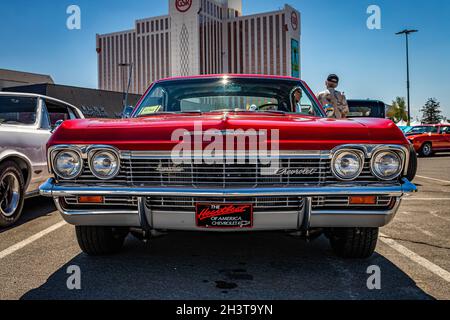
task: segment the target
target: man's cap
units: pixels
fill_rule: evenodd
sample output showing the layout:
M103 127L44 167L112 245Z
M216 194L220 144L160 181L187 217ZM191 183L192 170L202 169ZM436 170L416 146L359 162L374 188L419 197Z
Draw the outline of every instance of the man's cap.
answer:
M339 77L335 74L330 74L327 79L327 81L337 83L339 83Z

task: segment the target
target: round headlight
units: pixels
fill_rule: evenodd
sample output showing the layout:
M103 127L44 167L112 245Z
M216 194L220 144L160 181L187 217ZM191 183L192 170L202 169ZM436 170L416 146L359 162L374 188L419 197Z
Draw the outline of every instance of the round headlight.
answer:
M381 151L374 155L372 162L372 171L374 175L380 179L385 180L391 180L397 178L401 174L402 170L402 161L400 157L396 152L390 151Z
M120 167L120 163L118 157L115 152L109 151L99 151L93 155L90 161L90 168L92 172L97 178L105 180L114 178L118 174Z
M81 174L83 165L82 159L78 153L74 151L60 151L54 159L53 165L55 172L60 178L67 179L73 179L77 177Z
M353 180L357 178L361 173L363 169L364 164L364 160L362 156L358 152L350 151L339 151L334 157L332 164L332 170L334 174L338 179L343 180Z

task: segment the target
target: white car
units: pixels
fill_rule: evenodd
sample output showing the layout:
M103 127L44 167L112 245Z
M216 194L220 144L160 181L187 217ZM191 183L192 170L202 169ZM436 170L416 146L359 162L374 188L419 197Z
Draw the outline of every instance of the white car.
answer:
M35 94L0 92L0 228L10 226L18 220L21 214L25 198L31 197L39 194L39 186L48 179L50 175L47 164L46 145L53 131L61 121L71 119L84 118L82 112L74 106L62 101L45 96Z

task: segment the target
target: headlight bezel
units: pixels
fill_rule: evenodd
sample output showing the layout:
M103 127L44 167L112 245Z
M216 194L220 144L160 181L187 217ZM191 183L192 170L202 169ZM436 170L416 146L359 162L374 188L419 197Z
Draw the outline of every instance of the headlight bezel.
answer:
M333 154L331 164L331 170L334 176L338 179L342 181L354 181L360 176L364 169L365 163L365 155L363 151L356 149L340 149ZM345 177L341 176L337 171L336 173L335 165L338 158L340 156L345 153L346 153L354 155L360 160L360 166L356 174L355 174L351 177Z
M52 157L52 168L55 175L59 178L63 180L74 180L76 179L83 173L84 169L84 163L83 158L81 152L75 149L71 148L68 148L64 149L56 150ZM71 153L77 156L80 163L80 167L76 173L69 176L64 176L58 168L56 161L57 161L59 156L65 153Z
M97 179L105 181L114 179L120 173L121 167L121 160L119 152L115 149L111 147L108 147L104 146L106 147L101 147L91 148L88 152L88 164L90 171ZM101 154L103 153L107 153L112 154L117 162L117 165L113 173L107 176L103 176L97 173L94 169L93 161L97 155Z
M404 163L404 157L398 152L394 150L385 148L387 149L380 149L373 153L372 157L371 158L371 173L377 178L383 181L391 181L396 179L400 177L404 171L405 164ZM377 159L380 154L391 154L396 156L398 160L399 164L396 174L395 174L388 176L383 176L377 172L375 163Z

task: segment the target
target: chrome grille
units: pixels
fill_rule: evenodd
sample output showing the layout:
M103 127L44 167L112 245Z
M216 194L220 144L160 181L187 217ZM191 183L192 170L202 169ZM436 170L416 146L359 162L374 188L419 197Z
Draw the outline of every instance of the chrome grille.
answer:
M175 166L169 156L145 155L136 156L131 153L124 152L121 161L121 169L117 177L111 180L103 181L94 177L90 171L86 159L83 174L74 181L78 183L89 184L132 186L139 187L177 187L210 188L232 188L283 187L309 185L329 185L343 182L332 175L331 162L327 154L306 157L300 156L281 156L279 168L289 171L284 174L275 174L269 165L247 159L244 164L226 164L204 164L188 163ZM355 180L347 183L372 183L381 182L371 172L369 159L366 159L363 173Z
M225 163L221 164L199 164L193 163L174 166L171 159L132 159L130 171L132 176L132 183L137 186L157 186L170 187L185 186L202 188L209 187L227 188L240 187L260 187L297 185L312 184L320 184L326 173L327 167L324 159L280 159L280 168L292 170L295 174L291 172L282 173L277 173L267 164L262 164L258 161L251 161L247 158L245 163L239 164L236 163L230 164Z
M222 204L233 204L237 205L242 204L252 204L254 212L263 211L273 211L294 212L298 212L302 210L304 206L304 199L297 197L268 197L246 198L233 199L217 198L203 198L181 197L154 197L146 199L146 204L149 209L154 211L189 212L195 212L196 206L199 203Z
M121 159L121 169L118 175L114 179L103 181L95 177L90 170L87 159L84 159L83 164L83 172L75 181L75 183L92 184L106 183L111 184L124 185L128 185L131 183L130 166L128 160L124 159Z

